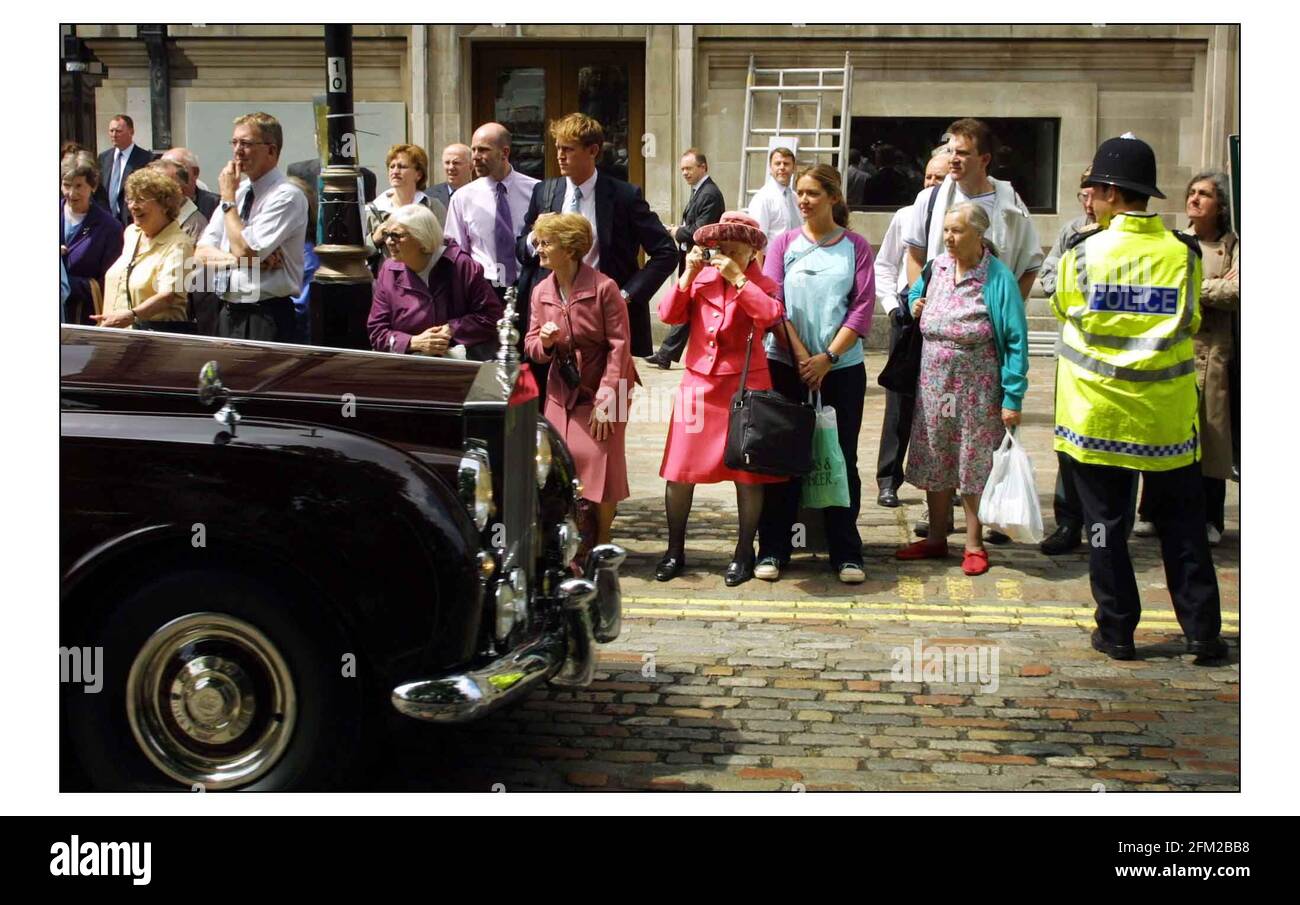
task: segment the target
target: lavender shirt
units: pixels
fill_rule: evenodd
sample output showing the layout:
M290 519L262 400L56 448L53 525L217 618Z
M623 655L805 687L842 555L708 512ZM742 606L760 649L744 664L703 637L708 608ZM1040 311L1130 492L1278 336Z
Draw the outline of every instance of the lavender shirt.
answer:
M810 353L817 354L826 350L841 327L848 327L861 337L869 334L875 303L875 282L872 248L865 238L847 229L835 242L803 255L813 244L799 228L779 235L769 246L763 272L777 284L776 298L784 304L787 316ZM782 329L779 323L770 330L765 342L768 357L792 365L783 342L778 343L774 334ZM865 361L860 338L840 359L833 369L859 366Z

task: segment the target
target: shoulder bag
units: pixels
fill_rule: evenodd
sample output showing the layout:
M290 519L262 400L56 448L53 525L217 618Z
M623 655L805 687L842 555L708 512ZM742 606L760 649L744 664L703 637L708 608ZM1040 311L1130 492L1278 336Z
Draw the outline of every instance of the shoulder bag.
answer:
M908 396L915 395L920 370L923 340L919 320L912 316L904 299L903 306L906 318L899 330L898 340L891 348L888 358L877 379L880 386L893 392ZM921 276L923 293L928 286L932 271L933 260L926 263Z

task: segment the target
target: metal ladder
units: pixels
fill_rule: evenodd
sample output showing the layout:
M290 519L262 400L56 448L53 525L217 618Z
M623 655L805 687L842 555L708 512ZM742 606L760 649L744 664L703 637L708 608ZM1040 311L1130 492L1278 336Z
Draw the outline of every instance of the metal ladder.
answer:
M850 55L846 50L842 67L829 68L772 68L756 66L754 55L749 56L740 166L740 190L738 196L743 207L747 207L750 199L759 189L749 187L750 161L754 154L764 154L762 173L766 179L767 143L755 144L756 139L767 141L772 136L812 135L812 145L799 145L798 154L838 155L838 167L842 179L847 183L849 139L849 112L851 108L852 74ZM776 94L776 119L773 128L754 126L755 99L761 94ZM797 111L809 107L813 112L813 127L782 128L787 109ZM824 102L828 94L839 94L840 127L823 126ZM823 144L823 136L830 136L837 144Z

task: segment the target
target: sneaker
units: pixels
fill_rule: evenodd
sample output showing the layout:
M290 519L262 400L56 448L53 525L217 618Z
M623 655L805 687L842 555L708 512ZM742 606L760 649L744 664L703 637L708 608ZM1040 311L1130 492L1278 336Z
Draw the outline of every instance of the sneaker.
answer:
M1213 524L1207 523L1207 536L1209 545L1213 547L1219 545L1222 538L1222 534Z
M845 563L840 568L838 574L839 580L845 584L858 584L864 582L866 578L865 572L861 565L856 563Z
M1156 527L1152 522L1146 521L1137 521L1133 530L1134 535L1140 537L1154 537L1158 533Z
M779 563L776 557L767 556L758 561L754 568L753 574L755 578L767 581L775 581L779 579L781 570Z

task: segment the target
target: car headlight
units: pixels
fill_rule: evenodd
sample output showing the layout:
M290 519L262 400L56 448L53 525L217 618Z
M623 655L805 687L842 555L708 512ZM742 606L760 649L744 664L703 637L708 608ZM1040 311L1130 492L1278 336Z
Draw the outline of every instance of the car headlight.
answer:
M545 422L539 422L536 431L536 454L537 486L540 488L544 487L551 470L553 462L553 454L548 429Z
M460 461L458 470L459 492L462 501L466 506L477 528L481 531L485 529L495 508L493 497L493 478L487 451L479 447L469 447Z

